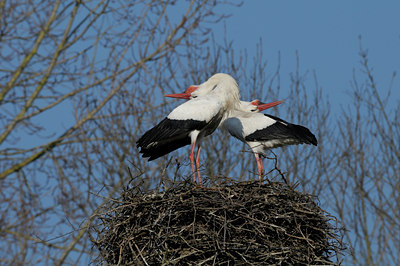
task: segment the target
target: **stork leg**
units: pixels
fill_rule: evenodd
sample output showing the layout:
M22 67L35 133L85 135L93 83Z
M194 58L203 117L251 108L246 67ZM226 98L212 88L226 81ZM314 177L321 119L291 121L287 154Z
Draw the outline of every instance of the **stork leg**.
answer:
M261 183L264 173L264 171L263 164L261 156L257 153L254 153L256 158L258 170L259 180Z
M195 167L194 160L194 150L196 145L195 140L192 144L190 155L189 157L190 159L192 170L193 178L193 182L196 183Z
M196 157L196 165L198 177L198 182L201 187L201 182L200 167L200 154L201 148L199 145Z

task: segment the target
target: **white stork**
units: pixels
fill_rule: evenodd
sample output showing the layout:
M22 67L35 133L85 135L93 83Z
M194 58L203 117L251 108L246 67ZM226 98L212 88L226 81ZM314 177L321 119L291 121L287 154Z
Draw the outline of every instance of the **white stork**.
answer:
M200 169L200 164L199 160L201 147L200 146L200 140L214 132L222 120L226 118L232 110L238 108L239 104L239 89L237 83L230 75L219 73L214 75L205 82L200 85L196 86L195 91L189 93L165 95L171 97L191 99L175 108L168 116L157 125L145 133L137 142L137 147L139 147L143 157L148 157L149 161L157 158L186 145L191 144L190 160L193 174L193 181L196 182L194 155L194 151L196 144L198 147L196 158L196 165L198 176L197 182L201 185Z
M246 143L250 146L249 142L245 141L245 136L237 137L241 134L233 134L240 130L245 131L243 128L249 124L251 118L250 116L256 112L259 112L280 104L284 101L277 101L265 104L260 102L259 100L255 100L251 102L240 101L239 105L234 109L226 119L223 119L218 127L229 132L233 136ZM198 92L199 85L191 85L184 93L178 94L164 95L168 97L187 99L192 99L204 94L204 92ZM256 157L259 175L260 181L264 172L262 161L260 154L255 152L256 147L254 147L253 151ZM196 164L198 170L199 168L199 164ZM244 125L240 124L242 120ZM261 149L258 146L257 150ZM265 151L261 154L263 155Z
M221 128L227 130L232 136L249 145L253 152L256 158L258 169L259 178L261 182L264 173L264 169L262 160L262 156L265 156L265 150L288 145L299 144L310 144L317 145L317 138L305 127L289 123L277 117L271 115L259 113L258 112L267 109L260 105L258 100L251 102L241 101L239 107L230 113L230 116L221 123ZM272 106L264 105L268 108Z

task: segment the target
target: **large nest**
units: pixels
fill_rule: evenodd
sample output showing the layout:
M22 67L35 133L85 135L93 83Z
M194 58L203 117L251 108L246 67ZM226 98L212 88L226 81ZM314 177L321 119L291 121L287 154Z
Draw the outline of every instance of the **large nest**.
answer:
M122 194L120 199L111 202L92 228L96 236L94 243L100 252L97 263L145 265L180 264L232 265L243 264L338 264L338 255L344 247L338 237L339 229L335 219L322 210L315 202L315 198L307 194L298 192L284 184L276 182L261 185L257 182L224 184L211 188L200 188L188 183L182 183L162 193L144 193L138 188L127 189Z

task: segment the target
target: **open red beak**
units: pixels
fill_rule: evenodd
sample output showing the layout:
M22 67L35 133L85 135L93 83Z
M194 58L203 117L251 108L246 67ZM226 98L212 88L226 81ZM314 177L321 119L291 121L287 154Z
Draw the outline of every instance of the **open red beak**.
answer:
M257 106L258 110L261 111L262 111L275 106L280 104L284 102L285 101L274 101L276 102L267 103L263 103L259 102L259 104Z
M177 94L168 94L163 96L168 97L177 98L184 99L190 99L191 95L190 93L179 93Z

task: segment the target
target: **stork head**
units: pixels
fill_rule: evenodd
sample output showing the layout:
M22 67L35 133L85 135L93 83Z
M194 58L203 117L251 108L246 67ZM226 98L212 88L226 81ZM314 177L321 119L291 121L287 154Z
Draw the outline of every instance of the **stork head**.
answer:
M209 96L218 98L224 105L224 110L232 110L237 108L239 104L239 99L240 95L238 86L236 81L230 75L222 73L217 73L209 78L207 81L201 84L191 92L191 98L194 98L202 96Z
M244 101L240 101L240 109L245 112L259 112L275 106L280 104L284 102L285 101L277 101L269 103L263 103L259 100L257 99L250 102Z
M201 94L206 93L206 94L210 93L215 94L219 96L228 100L239 102L239 97L240 95L238 85L235 79L227 74L221 73L217 73L209 78L206 82L202 83L199 87L193 94Z
M226 103L228 109L231 108L239 103L239 90L238 86L236 82L230 75L222 73L217 73L211 77L205 82L199 85L193 85L188 88L184 93L163 95L169 97L185 99L191 99L210 94L214 95L219 98Z

